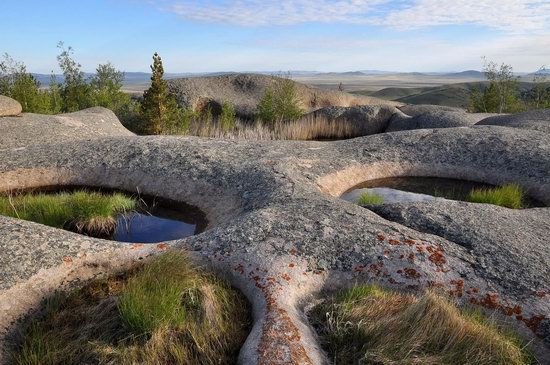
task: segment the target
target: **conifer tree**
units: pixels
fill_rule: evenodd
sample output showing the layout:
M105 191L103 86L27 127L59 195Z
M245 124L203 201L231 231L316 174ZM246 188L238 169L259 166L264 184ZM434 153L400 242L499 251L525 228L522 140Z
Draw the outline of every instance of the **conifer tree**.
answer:
M151 79L151 85L149 89L144 92L143 99L141 106L141 115L145 123L145 133L157 135L162 133L164 129L174 123L178 119L179 109L174 97L168 93L167 82L163 79L164 71L161 58L156 52L153 57L153 65L151 65L152 74Z

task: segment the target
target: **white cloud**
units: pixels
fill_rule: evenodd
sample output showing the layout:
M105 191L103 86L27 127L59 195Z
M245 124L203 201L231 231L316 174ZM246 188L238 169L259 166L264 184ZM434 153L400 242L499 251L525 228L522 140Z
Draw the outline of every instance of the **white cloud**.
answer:
M168 0L148 0L151 2L186 19L203 22L222 23L243 26L285 25L312 22L366 24L386 26L402 30L435 26L473 24L514 33L542 31L550 29L550 2L546 0L335 0L237 0L233 1L223 0L216 1Z
M181 16L187 19L206 22L223 23L246 26L284 25L311 22L365 22L365 15L375 10L376 6L387 2L390 0L340 0L336 1L324 0L265 0L209 1L195 2L197 1L180 0L182 1L163 1L165 9Z
M430 0L417 0L411 5L404 9L390 12L380 23L402 29L435 26L465 24L473 24L515 33L524 33L528 32L550 30L550 2L546 0L456 0L449 1Z

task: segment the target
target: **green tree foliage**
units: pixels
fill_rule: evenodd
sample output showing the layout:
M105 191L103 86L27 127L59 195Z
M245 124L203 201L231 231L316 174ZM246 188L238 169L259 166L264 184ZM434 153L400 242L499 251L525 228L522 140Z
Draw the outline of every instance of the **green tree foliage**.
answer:
M130 96L122 91L122 83L124 79L124 73L115 69L111 63L101 64L97 67L95 76L91 80L90 84L93 96L93 104L96 106L101 106L113 110L118 115L128 111L130 100Z
M483 67L483 71L489 83L486 88L473 91L471 95L471 103L475 111L482 112L505 113L511 113L521 111L522 107L518 87L518 79L514 75L512 66L503 63L499 65L497 63L484 59Z
M236 114L234 106L230 103L226 101L227 102L223 102L220 115L218 119L221 127L223 131L227 131L234 127L236 122Z
M57 47L62 51L57 57L58 62L64 77L64 81L61 87L61 94L63 101L63 112L73 112L94 106L93 99L91 96L91 87L86 81L85 73L81 71L81 65L74 60L73 57L74 51L72 47L65 48L64 43L60 42Z
M528 94L528 100L530 101L531 107L535 109L544 108L550 108L550 83L547 77L546 70L545 66L542 66L535 74L533 78L533 82L534 86Z
M20 102L24 112L48 113L50 106L50 100L48 92L40 88L40 84L31 74L27 72L26 67L23 63L16 61L7 54L5 54L0 62L0 94L10 97Z
M161 58L156 52L153 57L153 65L150 66L152 71L151 82L150 88L143 93L143 100L141 104L141 116L145 125L145 133L157 135L176 126L182 117L182 111L178 106L174 96L168 93L167 82L163 79L164 71Z
M282 78L277 78L273 78L272 86L268 87L264 93L258 105L258 116L263 122L271 124L278 122L294 120L300 118L303 114L300 104L300 97L299 97L295 82L288 77Z

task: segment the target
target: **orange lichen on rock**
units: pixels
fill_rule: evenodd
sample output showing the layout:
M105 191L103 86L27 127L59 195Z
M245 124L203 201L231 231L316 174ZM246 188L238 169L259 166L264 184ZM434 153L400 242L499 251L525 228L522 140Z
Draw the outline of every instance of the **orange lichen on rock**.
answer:
M260 343L258 349L258 365L270 365L274 364L287 365L311 365L313 364L301 342L301 337L297 328L293 323L287 312L278 305L276 298L274 285L272 282L262 289L266 302L266 316L262 328L262 334Z
M403 276L408 279L417 279L421 277L421 274L417 272L418 271L412 268L404 268L403 271Z
M448 263L443 255L443 251L440 247L428 246L426 249L430 254L428 258L430 261L440 269L442 269L444 264Z
M403 242L406 244L410 246L412 246L416 244L416 241L411 239L407 239Z

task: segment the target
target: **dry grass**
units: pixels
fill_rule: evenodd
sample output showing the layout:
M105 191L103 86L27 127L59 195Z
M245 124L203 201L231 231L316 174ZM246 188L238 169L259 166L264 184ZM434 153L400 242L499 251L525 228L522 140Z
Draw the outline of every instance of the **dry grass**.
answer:
M202 137L236 139L261 140L332 140L352 138L363 136L367 134L367 127L366 123L354 122L343 120L332 120L325 117L309 115L294 121L278 122L272 125L260 121L252 122L248 122L236 120L233 127L229 129L225 128L219 123L215 121L193 120L188 128L182 129L175 127L165 130L164 134L171 135L189 135Z
M180 251L172 251L133 271L105 280L96 281L82 289L64 296L59 296L49 300L43 318L33 322L25 332L22 343L13 352L14 363L22 365L89 364L175 364L219 365L235 363L238 352L247 336L249 323L249 308L244 298L226 283L191 266L186 255Z
M316 307L311 314L312 320L320 335L323 344L335 364L427 364L468 364L491 365L503 364L510 365L530 364L532 360L516 335L498 326L495 322L485 318L480 312L461 310L446 299L431 292L426 293L420 297L392 292L371 285L357 287L341 293L327 302Z

